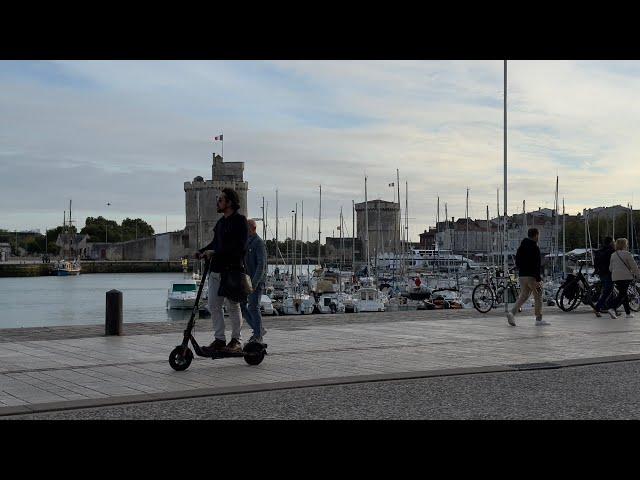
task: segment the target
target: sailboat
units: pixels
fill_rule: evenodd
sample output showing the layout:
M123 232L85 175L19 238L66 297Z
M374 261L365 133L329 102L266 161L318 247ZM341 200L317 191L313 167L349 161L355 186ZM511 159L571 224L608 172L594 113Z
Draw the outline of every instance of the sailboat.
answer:
M74 260L65 260L64 258L56 262L52 266L52 274L58 276L76 276L80 274L81 270L80 260L77 256ZM66 245L68 238L74 239L75 235L71 229L72 224L73 222L71 218L71 208L72 202L70 199L69 220L66 220L66 212L63 221L63 232L65 240L64 244ZM63 251L63 255L67 252L71 257L71 248L68 250ZM73 240L70 240L69 244L73 245Z

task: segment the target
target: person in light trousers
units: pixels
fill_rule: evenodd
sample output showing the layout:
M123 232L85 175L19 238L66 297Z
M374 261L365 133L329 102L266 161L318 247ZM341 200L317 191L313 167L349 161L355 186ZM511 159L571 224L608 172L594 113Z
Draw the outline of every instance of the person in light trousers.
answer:
M535 326L551 325L542 319L542 301L541 254L538 246L539 232L537 228L529 228L527 238L523 239L516 253L516 265L519 269L520 295L511 311L507 313L507 318L509 325L516 326L515 317L520 308L527 300L531 294L533 294L535 303Z
M615 251L611 256L609 269L611 273L611 277L618 291L618 296L615 302L608 311L611 317L615 320L616 316L615 309L621 305L623 305L626 314L626 318L633 318L629 304L628 290L632 282L640 276L640 271L633 256L628 250L628 240L625 238L620 238L615 241Z
M208 302L213 322L214 332L214 341L207 347L202 347L205 352L217 351L238 352L242 351L242 345L240 341L241 319L241 308L239 303L218 295L222 272L237 271L244 271L244 256L248 233L247 218L237 212L240 207L238 194L232 188L224 188L217 198L217 212L223 214L214 227L214 238L209 244L196 252L196 258L204 257L210 260L210 268L208 290ZM231 324L231 341L226 345L225 326L223 311L223 303L227 301L229 317Z

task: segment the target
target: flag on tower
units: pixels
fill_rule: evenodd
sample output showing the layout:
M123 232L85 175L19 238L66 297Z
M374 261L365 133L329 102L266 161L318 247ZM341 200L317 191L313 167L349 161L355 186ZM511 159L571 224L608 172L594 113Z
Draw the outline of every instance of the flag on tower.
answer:
M213 140L217 141L220 140L218 141L223 141L223 136L222 134L213 138L215 139Z

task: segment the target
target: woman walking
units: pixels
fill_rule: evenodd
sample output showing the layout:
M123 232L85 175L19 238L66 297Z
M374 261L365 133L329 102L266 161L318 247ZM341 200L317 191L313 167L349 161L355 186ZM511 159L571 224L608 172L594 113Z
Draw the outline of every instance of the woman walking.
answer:
M619 293L617 299L608 311L612 319L616 319L615 309L623 304L626 314L626 318L633 318L629 305L628 290L631 283L634 279L640 277L640 271L632 255L628 250L628 242L626 238L620 238L615 241L615 252L611 256L609 269L611 272L612 279Z

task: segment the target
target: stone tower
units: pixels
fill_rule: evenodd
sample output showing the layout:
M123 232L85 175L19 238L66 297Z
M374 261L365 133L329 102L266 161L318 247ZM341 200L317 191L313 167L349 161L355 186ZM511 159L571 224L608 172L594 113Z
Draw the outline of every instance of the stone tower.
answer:
M222 214L217 213L216 200L218 195L223 188L232 188L238 193L240 200L240 214L247 216L247 198L248 184L243 178L244 162L223 162L223 158L219 155L214 154L212 164L212 180L205 180L199 176L195 177L193 182L184 182L186 215L186 230L189 238L188 247L192 251L209 243L213 237L213 228Z
M368 209L369 247L371 258L375 258L375 255L379 253L389 253L393 252L397 241L399 237L398 228L398 217L399 207L398 203L376 199L367 202ZM365 202L355 204L357 220L357 238L362 242L363 250L363 255L366 256Z

